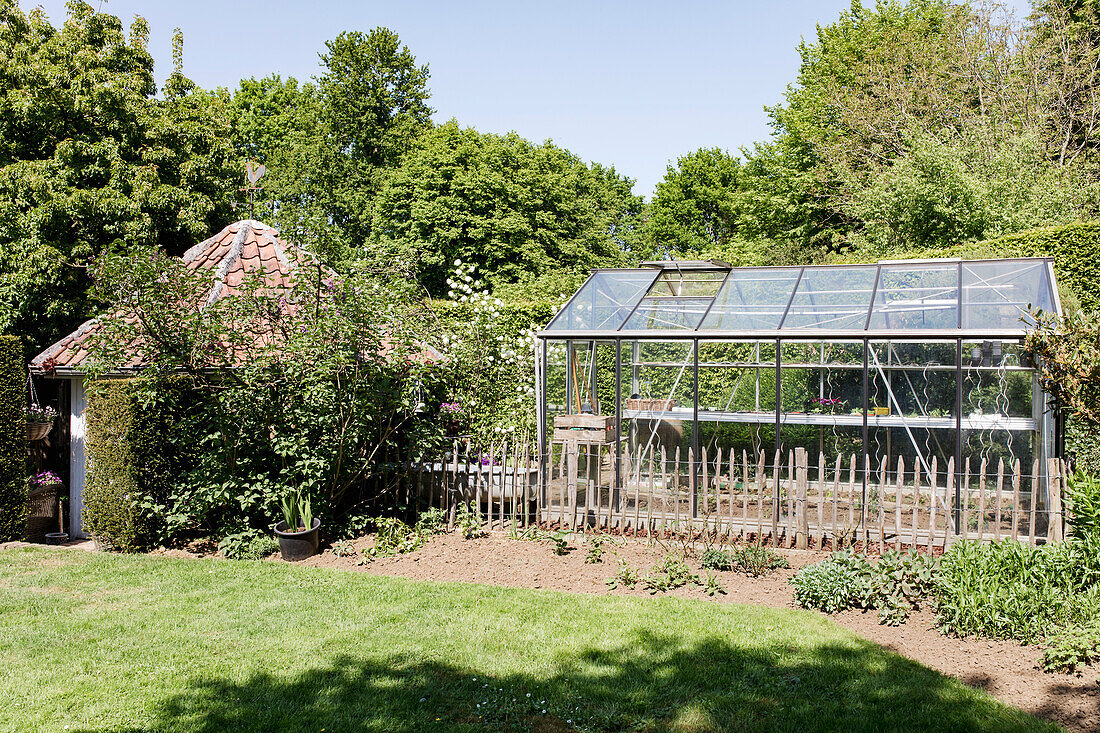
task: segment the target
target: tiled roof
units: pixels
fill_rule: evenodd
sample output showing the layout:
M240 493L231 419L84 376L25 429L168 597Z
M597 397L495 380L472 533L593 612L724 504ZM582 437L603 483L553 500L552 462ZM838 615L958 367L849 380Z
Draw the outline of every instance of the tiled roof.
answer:
M187 250L182 257L185 264L193 271L208 270L213 272L211 288L206 297L206 303L212 303L236 292L247 273L262 272L267 286L272 288L293 287L295 271L303 264L317 262L309 253L280 239L276 230L258 221L244 220L231 224L217 234ZM99 319L91 319L31 360L31 368L38 372L79 372L82 364L88 353L86 346L89 337L102 327ZM141 367L136 353L131 363L124 364L125 368Z

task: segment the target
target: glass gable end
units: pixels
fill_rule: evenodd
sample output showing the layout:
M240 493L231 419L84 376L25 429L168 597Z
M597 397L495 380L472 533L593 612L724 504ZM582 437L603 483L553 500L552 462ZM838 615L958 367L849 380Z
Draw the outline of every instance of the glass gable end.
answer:
M789 332L839 335L876 332L983 331L1024 333L1030 324L1029 310L1060 311L1050 262L1040 257L981 261L935 260L882 262L876 265L820 265L800 267L702 267L682 268L675 262L637 269L596 271L551 323L546 332L691 332L700 334Z

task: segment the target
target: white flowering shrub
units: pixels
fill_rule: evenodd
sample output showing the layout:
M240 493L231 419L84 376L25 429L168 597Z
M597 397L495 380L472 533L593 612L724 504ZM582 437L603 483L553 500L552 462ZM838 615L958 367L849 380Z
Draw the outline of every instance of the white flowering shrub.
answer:
M549 314L536 313L520 304L506 303L490 294L483 281L477 277L475 265L455 259L451 275L447 280L449 298L453 304L452 317L444 328L442 349L448 358L450 379L440 412L452 434L469 435L480 441L502 440L533 441L536 422L535 387L536 365L535 357L537 321L547 319Z

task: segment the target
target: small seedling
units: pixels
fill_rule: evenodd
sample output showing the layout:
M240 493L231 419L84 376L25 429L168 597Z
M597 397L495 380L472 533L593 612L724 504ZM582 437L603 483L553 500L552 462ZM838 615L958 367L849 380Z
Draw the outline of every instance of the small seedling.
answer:
M713 597L719 594L726 594L726 591L723 586L719 584L716 574L708 569L703 587L704 592L709 596Z
M572 549L568 544L569 533L568 530L560 530L553 534L550 538L553 544L553 550L555 554L560 556L565 555Z
M623 586L633 589L640 581L638 573L628 565L625 559L620 558L618 562L619 566L615 576L605 581L611 590L619 586Z
M591 538L589 541L590 546L586 557L585 562L589 564L603 563L603 555L605 551L603 547L603 540L597 536Z

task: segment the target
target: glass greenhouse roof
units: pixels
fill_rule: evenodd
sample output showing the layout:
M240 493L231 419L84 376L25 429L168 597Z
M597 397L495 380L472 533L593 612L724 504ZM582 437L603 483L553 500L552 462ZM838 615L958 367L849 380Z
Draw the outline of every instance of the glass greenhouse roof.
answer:
M640 269L596 270L547 327L546 335L565 332L577 335L673 334L687 332L716 336L726 334L767 335L938 334L1022 335L1030 325L1029 308L1060 312L1053 271L1047 258L1022 258L978 261L943 260L885 261L878 264L733 268L723 263L657 263Z

